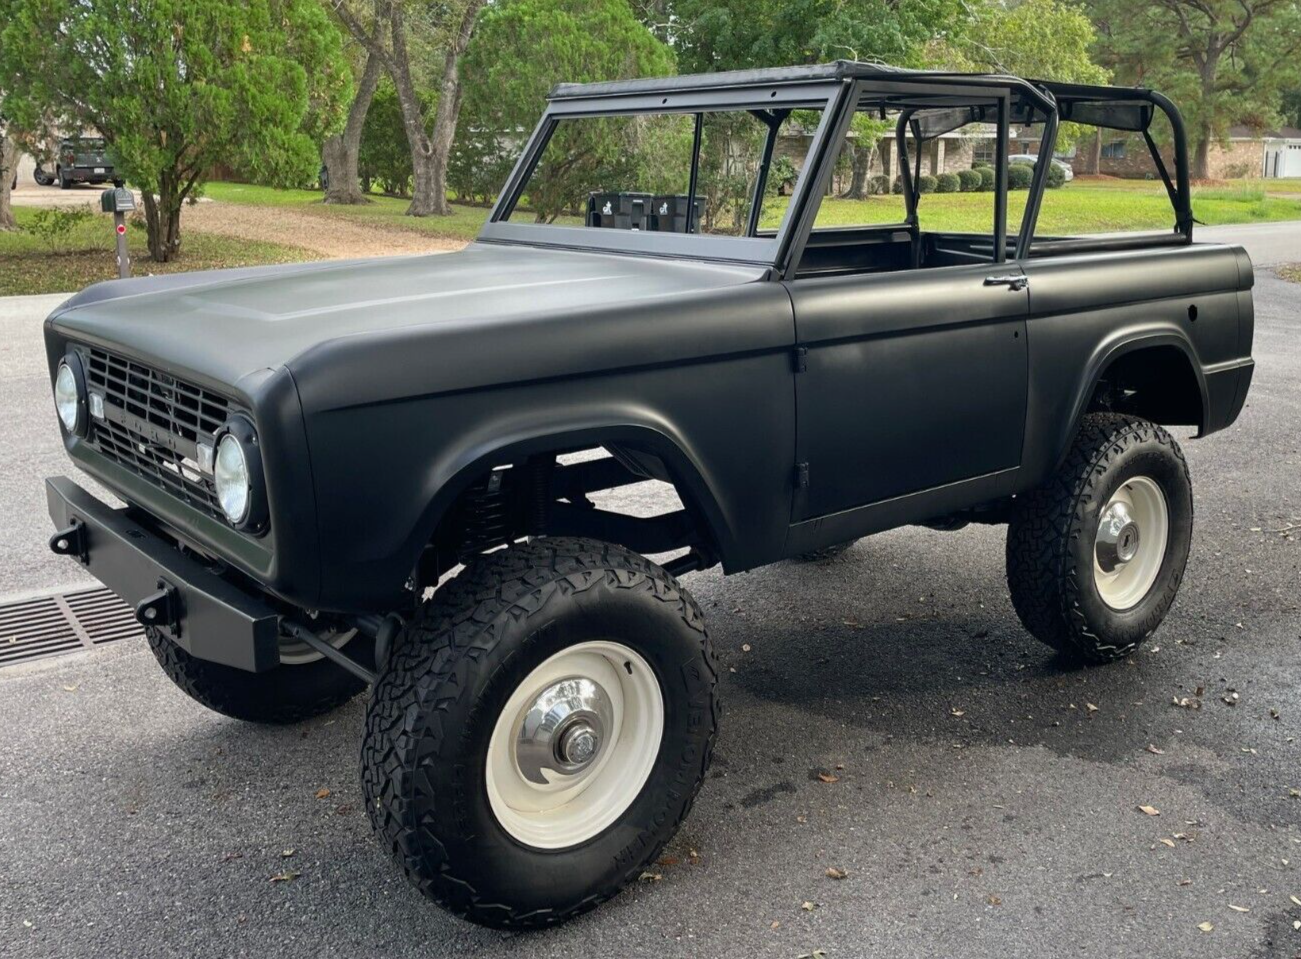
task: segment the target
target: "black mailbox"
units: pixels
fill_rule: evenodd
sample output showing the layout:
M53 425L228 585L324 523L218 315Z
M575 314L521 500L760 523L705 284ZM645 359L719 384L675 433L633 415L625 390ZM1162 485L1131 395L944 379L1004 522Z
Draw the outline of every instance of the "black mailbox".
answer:
M101 196L101 211L109 213L126 213L136 210L135 198L132 191L124 187L116 187L102 191Z

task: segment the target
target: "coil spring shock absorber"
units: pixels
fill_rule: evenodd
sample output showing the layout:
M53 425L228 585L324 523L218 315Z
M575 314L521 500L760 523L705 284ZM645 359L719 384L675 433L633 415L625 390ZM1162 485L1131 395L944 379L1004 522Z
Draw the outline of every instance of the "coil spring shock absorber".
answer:
M525 464L528 495L526 514L526 531L533 536L544 534L547 530L550 516L550 508L553 501L552 490L552 476L555 464L554 458L550 456L530 458Z
M458 551L459 558L463 563L478 554L508 541L510 529L507 506L503 488L504 471L495 470L473 485L467 492L462 505L462 525L463 533Z

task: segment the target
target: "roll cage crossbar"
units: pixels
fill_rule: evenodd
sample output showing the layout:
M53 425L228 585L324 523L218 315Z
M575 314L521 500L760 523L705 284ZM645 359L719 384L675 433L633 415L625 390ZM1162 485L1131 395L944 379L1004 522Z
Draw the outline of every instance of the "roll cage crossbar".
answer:
M873 225L872 229L909 229L916 244L920 239L918 220L922 151L919 145L970 123L996 124L994 228L988 251L993 260L1077 250L1105 250L1191 242L1193 223L1186 133L1181 115L1169 99L1153 90L1029 80L1010 76L906 70L839 60L833 64L589 84L561 84L553 90L547 112L541 119L480 235L480 240L535 243L578 249L598 249L774 266L778 275L790 276L809 238L820 199L829 189L835 161L856 111L899 112L895 130L906 215L903 224ZM637 113L687 113L695 116L685 232L657 234L508 222L558 122L565 118L621 115ZM1051 163L1036 163L1024 214L1016 237L1007 236L1008 137L1011 123L1043 125L1039 154L1053 157L1061 121L1142 135L1175 213L1173 233L1082 237L1037 237L1034 232ZM694 220L699 161L701 117L708 111L745 110L768 126L744 235L708 236L698 234ZM781 123L795 109L816 108L822 113L784 219L776 231L760 230L761 206ZM1150 128L1158 110L1169 119L1173 136L1173 171L1169 168Z

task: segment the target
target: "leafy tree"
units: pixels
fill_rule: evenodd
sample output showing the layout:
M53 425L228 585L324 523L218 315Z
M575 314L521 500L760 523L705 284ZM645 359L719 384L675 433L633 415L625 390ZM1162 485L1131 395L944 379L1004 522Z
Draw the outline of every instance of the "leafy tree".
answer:
M180 215L183 201L196 195L214 164L228 163L270 180L303 180L315 170L318 150L303 125L311 114L320 129L335 124L352 87L338 32L317 0L104 0L71 4L55 0L0 0L0 88L6 89L6 108L24 125L35 122L48 107L71 129L94 128L108 140L122 173L143 191L150 255L159 262L174 259L181 247Z
M1301 82L1301 7L1293 0L1165 0L1137 5L1129 0L1089 0L1088 8L1098 28L1100 61L1112 68L1118 80L1160 89L1176 101L1187 119L1193 145L1192 176L1205 179L1209 173L1209 151L1213 142L1226 142L1230 125L1241 123L1261 129L1277 124L1283 92Z
M674 73L673 53L637 20L626 0L505 0L488 8L465 58L466 73L476 78L465 96L466 125L474 132L458 162L463 169L474 168L498 172L508 168L545 105L546 94L558 82L587 82ZM645 176L628 168L651 160L639 144L668 142L647 129L647 124L614 121L583 122L558 130L547 150L550 157L564 157L567 162L542 165L530 185L530 204L539 220L553 219L571 205L573 196L599 182L647 183ZM482 178L474 187L466 177L462 183L472 195L486 192ZM661 156L665 169L672 166ZM689 133L684 148L690 150Z
M682 73L822 62L839 58L886 62L902 66L922 66L925 43L946 33L967 16L963 0L691 0L668 0L645 8L647 16L667 23Z
M1098 34L1085 11L1070 0L1026 0L1016 3L989 0L971 8L972 18L949 46L958 56L946 55L932 47L932 57L961 69L994 72L1052 81L1097 84L1108 82L1108 71L1093 61L1092 48Z
M411 154L414 186L412 202L406 213L413 216L450 215L452 210L447 197L447 168L459 120L464 93L460 65L486 0L452 0L438 4L417 3L412 0L332 0L336 14L357 42L382 63L394 85ZM427 101L421 95L411 49L415 35L407 14L435 29L442 54L442 72L438 87L438 108L431 128L428 124Z
M1282 97L1281 109L1284 123L1295 128L1301 128L1301 88L1295 88L1284 93Z

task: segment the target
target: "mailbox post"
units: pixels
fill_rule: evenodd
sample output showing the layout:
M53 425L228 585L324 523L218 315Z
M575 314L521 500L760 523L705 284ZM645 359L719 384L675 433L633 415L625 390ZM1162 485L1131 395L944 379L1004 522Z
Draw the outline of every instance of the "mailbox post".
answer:
M134 194L118 180L114 188L104 190L101 195L101 211L113 213L116 237L116 250L119 278L130 278L130 263L126 232L125 214L136 209Z

